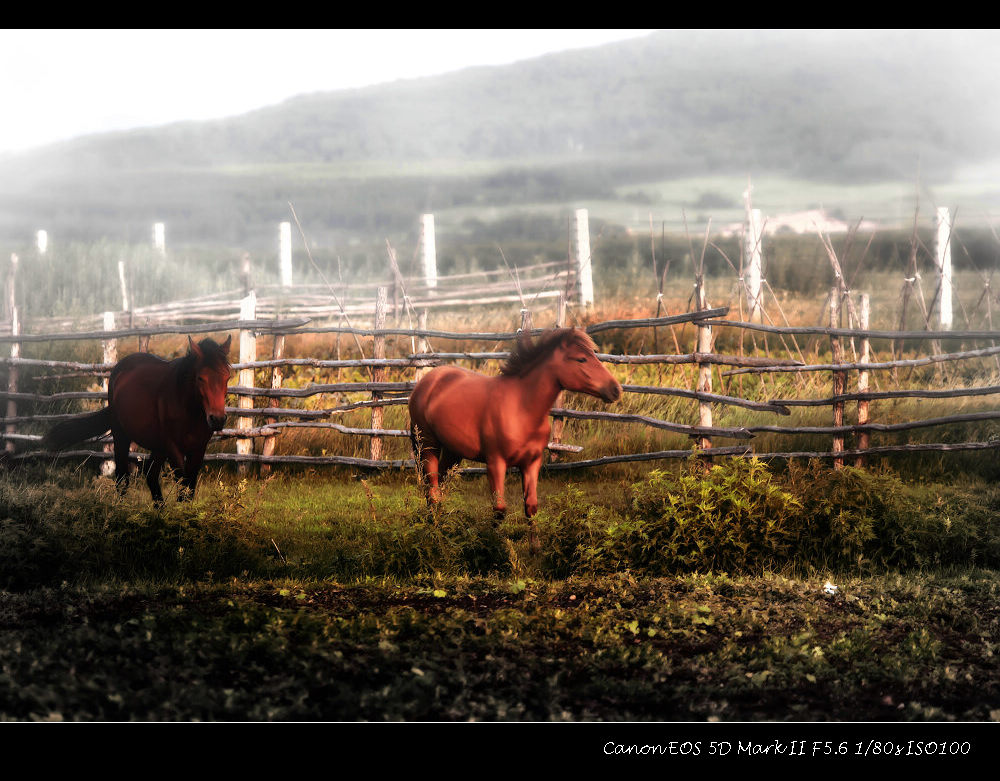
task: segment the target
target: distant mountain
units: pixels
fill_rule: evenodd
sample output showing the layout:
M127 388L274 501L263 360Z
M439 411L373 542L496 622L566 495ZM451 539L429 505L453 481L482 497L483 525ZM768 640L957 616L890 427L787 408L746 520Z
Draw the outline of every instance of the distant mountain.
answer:
M612 186L684 174L759 170L843 181L949 176L954 169L998 154L997 61L986 33L951 31L746 31L664 31L640 39L541 57L506 66L473 68L443 76L401 81L364 89L303 95L238 117L89 136L0 159L0 237L29 233L37 224L80 237L131 224L144 231L153 217L185 222L191 240L209 240L214 220L224 241L243 242L251 225L287 208L287 200L315 202L314 214L328 227L369 227L409 220L432 199L447 204L611 196ZM411 168L422 161L491 163L464 178ZM393 166L408 166L401 182Z

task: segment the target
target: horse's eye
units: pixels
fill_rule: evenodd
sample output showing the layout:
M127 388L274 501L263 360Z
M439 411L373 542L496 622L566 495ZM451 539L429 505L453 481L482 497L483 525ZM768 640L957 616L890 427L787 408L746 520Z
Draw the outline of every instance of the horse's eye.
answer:
M584 357L580 357L582 358L574 358L575 361L581 363L586 363L587 359Z

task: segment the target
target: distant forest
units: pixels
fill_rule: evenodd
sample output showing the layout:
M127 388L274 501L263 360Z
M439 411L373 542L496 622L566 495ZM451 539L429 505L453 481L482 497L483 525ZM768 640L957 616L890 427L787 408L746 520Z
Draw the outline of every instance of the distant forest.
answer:
M475 68L439 77L401 81L366 89L305 95L238 117L91 136L0 159L0 241L19 242L42 226L67 240L117 239L146 242L153 220L166 220L173 242L253 248L273 244L274 223L288 218L289 200L318 240L362 234L374 241L387 231L411 230L420 211L615 198L615 187L680 176L732 171L770 171L806 178L856 182L923 177L947 178L958 164L997 154L997 127L982 118L997 116L994 75L977 68L976 51L963 50L948 31L847 31L826 41L814 33L784 31L743 36L733 31L668 31L640 39L538 58L502 67ZM489 226L471 221L472 232Z

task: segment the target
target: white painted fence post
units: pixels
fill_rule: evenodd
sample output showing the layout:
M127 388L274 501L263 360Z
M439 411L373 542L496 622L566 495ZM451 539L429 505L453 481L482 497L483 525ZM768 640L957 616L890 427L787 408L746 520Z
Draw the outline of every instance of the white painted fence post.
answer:
M388 288L380 285L377 289L374 328L377 332L385 328L388 299ZM370 445L370 458L374 461L381 460L383 452L383 441L381 436L372 435ZM379 360L385 358L386 354L385 335L376 333L373 345L373 358ZM372 406L371 427L374 430L383 429L384 408L380 406ZM377 366L373 368L372 376L373 382L384 382L386 377L386 368ZM384 397L382 393L375 391L371 396L376 401Z
M589 306L594 304L594 297L589 227L589 218L587 209L582 208L575 211L575 256L580 288L579 302L581 306Z
M868 330L870 322L870 295L866 293L861 295L859 325L862 330ZM870 419L870 401L865 399L858 399L858 425L863 425L868 423ZM857 388L858 393L867 393L869 389L869 372L866 368L858 371ZM863 337L861 341L861 352L859 363L865 364L870 363L871 352L869 337ZM858 450L868 449L870 442L870 434L866 431L861 431L858 437ZM857 456L855 466L864 467L864 456Z
M103 343L103 363L107 365L114 365L117 361L117 339L105 339ZM105 331L114 331L116 327L114 312L106 311L103 316L103 327ZM103 476L112 477L115 473L114 458L103 460L100 471ZM109 378L105 377L102 381L102 389L107 394L109 386ZM104 452L113 454L114 450L113 444L106 444L103 448Z
M18 310L16 303L16 278L19 259L16 253L11 253L11 265L8 278L8 299L11 321L11 333L13 337L21 333ZM8 393L17 393L19 368L17 364L12 362L9 367L8 378ZM7 400L6 411L6 417L11 418L17 415L17 403L13 398ZM13 341L10 348L10 356L13 360L21 357L21 342ZM5 444L5 450L10 453L14 452L16 446L12 440L7 440ZM11 434L15 433L17 427L9 422L5 427L5 433Z
M748 322L752 322L759 315L762 319L761 304L762 278L762 219L761 210L750 208L749 190L744 194L747 210L747 227L745 239L745 267L744 271L748 312Z
M420 244L424 277L427 288L437 288L436 244L434 214L422 214L421 221Z
M275 334L272 352L272 360L277 361L284 357L285 334ZM262 450L262 455L266 457L273 456L276 448L276 436L272 434L264 438ZM280 365L272 366L271 385L272 390L280 389L283 381L283 369ZM271 465L261 463L260 468L261 475L266 475L270 473ZM272 397L269 403L276 407L280 405L280 397ZM266 423L271 424L277 422L277 418L267 418Z
M292 256L290 222L281 222L279 226L279 264L281 284L284 288L292 285Z
M837 329L841 328L840 299L842 291L839 286L831 289L830 298L830 329ZM834 370L833 375L833 396L839 396L844 394L846 390L846 372ZM840 336L831 336L832 364L838 364L843 363L843 348ZM844 401L833 402L833 427L840 427L844 426ZM833 453L840 453L844 451L844 435L836 432L833 436L832 449ZM834 458L833 464L835 469L841 469L844 465L844 458L839 456Z
M165 254L165 225L161 222L156 222L153 227L153 240L154 248L160 252Z
M119 277L122 300L122 312L131 312L130 308L126 276L125 261L120 259L118 263Z
M252 329L240 328L240 353L239 360L240 364L256 361L256 334ZM256 319L256 292L252 291L240 302L240 321L251 321ZM238 383L241 387L254 387L254 371L251 367L239 370ZM250 438L245 437L236 439L236 454L252 454L254 441ZM246 430L253 427L253 419L249 416L239 415L237 422L237 430ZM238 401L238 406L241 410L253 409L254 403L253 396L241 395ZM247 462L239 462L239 470L241 474L247 472Z
M698 362L698 376L696 390L700 393L712 393L712 364ZM712 352L712 326L698 324L697 352L702 355ZM712 403L705 401L699 401L699 427L711 428L713 423ZM699 273L696 293L698 312L708 309L704 278ZM711 437L705 435L697 437L696 442L699 450L706 450L712 447Z
M936 212L936 259L940 281L940 325L942 329L951 329L953 321L952 300L952 266L950 245L951 241L952 225L947 207L939 207Z

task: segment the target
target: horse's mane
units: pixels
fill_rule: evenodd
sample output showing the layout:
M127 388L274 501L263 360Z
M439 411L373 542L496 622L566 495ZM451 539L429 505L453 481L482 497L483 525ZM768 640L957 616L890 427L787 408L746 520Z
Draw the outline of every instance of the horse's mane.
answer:
M527 331L519 335L515 347L501 366L500 373L504 376L518 377L523 376L545 360L561 345L576 344L586 349L596 351L596 345L586 332L577 328L554 328L542 333L534 343Z
M230 365L228 355L213 339L206 337L197 344L201 351L204 365L221 367ZM183 381L188 378L195 369L199 359L191 349L178 361L178 377Z

